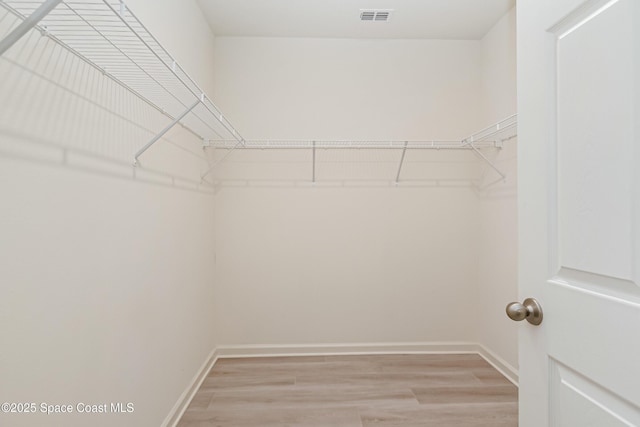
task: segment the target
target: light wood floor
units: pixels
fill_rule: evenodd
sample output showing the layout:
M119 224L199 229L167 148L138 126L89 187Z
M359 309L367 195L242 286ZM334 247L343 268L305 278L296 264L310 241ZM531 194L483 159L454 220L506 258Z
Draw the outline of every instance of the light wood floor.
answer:
M180 422L179 427L231 426L236 427L261 426L368 427L372 426L427 427L472 426L495 427L517 426L517 388L478 355L377 355L373 356L329 356L219 359L208 375Z

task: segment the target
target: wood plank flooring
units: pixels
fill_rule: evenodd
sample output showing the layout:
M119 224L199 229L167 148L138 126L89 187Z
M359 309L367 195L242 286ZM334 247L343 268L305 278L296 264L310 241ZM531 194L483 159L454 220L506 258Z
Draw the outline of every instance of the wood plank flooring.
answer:
M178 427L248 427L252 426L349 427L450 427L468 426L473 427L517 427L517 388L478 355L377 355L372 356L325 356L219 359L205 380L179 423Z

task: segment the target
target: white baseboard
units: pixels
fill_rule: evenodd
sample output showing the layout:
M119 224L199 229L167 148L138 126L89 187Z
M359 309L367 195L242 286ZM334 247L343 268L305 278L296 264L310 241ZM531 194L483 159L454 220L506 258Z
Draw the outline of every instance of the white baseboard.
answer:
M478 354L482 357L497 370L501 373L510 381L515 385L518 386L519 377L518 374L518 370L508 363L503 359L482 345L477 343L478 351L477 349Z
M217 348L219 358L250 357L295 356L334 355L400 354L478 354L514 384L518 387L518 371L503 359L481 344L469 342L427 342L413 343L380 343L304 345L251 345L221 346Z
M187 388L182 394L160 427L175 427L178 423L209 372L219 357L217 349L214 349L196 374Z
M518 386L518 374L516 369L481 344L470 342L413 342L411 343L371 343L349 344L335 344L273 345L223 345L214 349L194 378L190 385L181 396L161 427L175 427L186 410L192 399L209 372L219 358L252 357L316 356L335 355L415 354L478 354L507 378L511 382Z
M219 358L248 357L291 356L338 355L396 354L421 354L438 353L445 354L478 353L478 344L468 342L425 342L417 343L366 343L344 344L328 344L280 345L239 345L219 346L217 350Z

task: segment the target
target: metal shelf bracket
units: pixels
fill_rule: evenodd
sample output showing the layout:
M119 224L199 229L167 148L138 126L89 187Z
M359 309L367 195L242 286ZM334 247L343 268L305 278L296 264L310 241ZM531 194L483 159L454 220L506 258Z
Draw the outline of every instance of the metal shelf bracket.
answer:
M316 182L316 143L317 142L313 141L312 152L312 183L315 184Z
M494 163L489 160L481 151L476 148L474 144L473 137L469 139L462 142L464 143L474 150L476 154L480 157L497 173L501 176L503 180L506 180L506 175L497 168Z
M138 158L147 150L160 139L170 130L177 124L188 114L205 99L203 94L199 99L190 106L182 113L177 117L158 134L153 138L139 150L135 155L133 164L136 166L138 165Z
M396 176L395 182L396 186L399 182L399 180L405 156L408 144L408 141L405 141L401 156L399 165Z

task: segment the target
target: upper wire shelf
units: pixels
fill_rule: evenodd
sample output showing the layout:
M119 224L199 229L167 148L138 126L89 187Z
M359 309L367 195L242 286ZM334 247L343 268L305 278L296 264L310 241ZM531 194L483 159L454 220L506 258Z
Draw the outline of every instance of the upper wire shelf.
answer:
M501 143L514 137L517 136L517 114L513 114L477 132L462 140L462 145L476 144L482 142L493 140L498 143Z
M171 122L135 154L135 160L175 125L179 123L201 140L226 139L244 143L242 137L214 103L206 96L201 88L186 72L127 7L122 0L47 0L43 1L23 0L0 0L0 5L21 19L21 23L0 41L0 55L32 28L37 28L40 32L72 52L166 116Z
M203 146L226 150L225 155L201 175L202 180L236 149L310 149L313 153L313 165L315 172L315 150L320 149L397 149L402 151L395 182L399 179L406 151L417 149L433 149L472 150L504 179L506 177L480 149L488 147L501 147L501 143L517 135L517 116L513 115L462 140L446 141L353 141L300 140L294 141L257 140L246 141L196 83L127 7L122 0L0 0L0 6L16 17L15 25L0 39L0 56L10 49L20 38L33 29L52 40L161 113L168 119L168 124L134 154L134 165L143 153L166 134L173 126L180 124L203 142Z
M514 114L461 140L284 140L266 139L244 140L239 145L237 140L205 140L205 146L214 148L231 150L240 149L365 149L453 149L494 148L500 148L503 142L512 138L517 134L517 114Z
M404 149L405 147L411 149L469 149L469 147L462 145L460 140L399 141L401 140L384 141L382 140L349 140L246 140L242 146L237 148L248 149L360 149ZM214 140L205 142L207 146L220 149L233 149L237 142L233 141L228 141ZM494 147L495 143L492 141L480 141L475 143L479 148Z
M203 179L209 174L233 152L237 149L245 150L286 149L302 149L310 150L312 154L311 158L312 182L316 183L316 150L323 149L370 149L397 150L401 151L395 179L396 184L400 179L406 152L410 150L471 150L504 180L507 176L483 153L482 149L491 148L502 148L504 142L517 136L517 114L514 114L461 140L400 141L344 140L247 140L241 143L231 140L217 140L205 141L205 147L210 147L227 151L202 175Z

